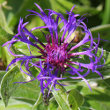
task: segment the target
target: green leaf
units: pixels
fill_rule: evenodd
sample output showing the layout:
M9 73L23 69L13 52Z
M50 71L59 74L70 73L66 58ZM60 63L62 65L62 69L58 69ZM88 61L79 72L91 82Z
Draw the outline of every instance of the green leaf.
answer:
M36 100L37 100L39 96L40 90L39 84L37 79L34 81L23 84L17 84L20 86L16 88L18 89L14 90L14 93L12 95L13 98L19 100L30 103L30 104L34 104ZM20 82L24 82L27 80L23 80ZM28 79L28 76L27 79L29 80L31 79Z
M32 1L28 0L17 0L15 3L15 0L9 0L8 3L8 5L12 7L12 9L9 13L8 9L6 12L7 14L7 18L9 27L13 28L17 23L18 22L20 17L24 18L28 13L29 15L29 12L25 10L32 9L34 6L34 2L36 2L36 0L30 0Z
M68 11L75 5L75 9L73 11L74 13L83 14L88 13L94 15L100 12L98 9L90 7L84 5L84 6L74 4L75 3L67 0L51 0L53 1L50 0L51 5L53 10L63 13L65 13L66 9Z
M92 110L92 108L90 107L84 107L86 106L82 107L84 106L80 107L80 110Z
M16 89L19 85L20 84L14 84L15 81L16 83L19 79L20 82L20 79L23 79L20 73L20 71L17 66L14 67L7 72L4 76L1 82L1 92L2 98L5 104L6 107L8 105L8 101L11 96Z
M90 29L94 37L97 37L98 35L99 32L101 38L105 40L110 40L110 36L109 38L110 34L110 31L109 33L110 29L110 24L105 24L107 25L101 25L94 27L93 27Z
M8 27L4 13L1 6L0 7L0 27L1 27L5 29L5 31L11 34L13 34L12 30ZM1 28L0 29L1 31Z
M103 47L105 49L108 51L110 51L110 48L108 48L110 43L110 31L109 33L110 29L110 24L105 24L107 25L102 25L95 27L94 27L90 29L92 33L92 36L93 34L94 38L97 38L99 32L101 39L104 39L100 41L100 43ZM108 41L103 41L103 40L107 40Z
M30 49L31 50L29 52L29 48L28 48L26 43L20 42L16 42L14 45L15 49L22 53L26 55L30 55L30 52L31 51L32 54L35 55L42 55L38 52L39 50L35 47L30 45ZM37 46L42 47L40 45Z
M32 110L32 105L24 102L23 101L19 101L12 99L10 99L9 104L6 108L1 100L0 103L0 110L16 110L14 109L19 110Z
M62 110L77 110L78 108L78 107L74 101L73 99L72 101L74 104L74 108L72 108L69 101L70 101L70 98L68 102L68 100L67 93L66 95L66 90L61 86L57 85L56 88L61 90L55 91L57 90L53 90L52 92L54 96L54 97L56 100L58 104Z
M48 110L60 110L62 109L57 109L58 107L58 105L56 101L55 100L51 100L49 103Z
M0 84L1 82L1 81L3 77L6 72L7 71L0 71Z
M78 106L78 105L73 95L73 98L72 95L74 94L70 93L68 96L68 101L70 106L72 110L77 110Z
M86 83L81 81L74 85L73 86L81 92L79 93L82 93L85 99L85 100L84 104L80 107L81 109L82 110L90 109L101 110L109 110L110 108L110 96L109 92L110 90L110 86L108 82L110 82L110 78L105 82L106 79L98 81L89 81L89 83L92 89L92 91L90 91L86 84L84 84ZM103 87L102 85L103 82Z
M34 27L41 26L45 25L44 24L44 22L37 16L33 16L29 24L26 25L26 27L29 31L30 30ZM36 21L37 21L37 22L36 23ZM41 31L40 32L41 34Z
M43 102L41 102L38 104L37 108L35 109L34 110L49 110L47 108L48 106L44 104ZM33 109L32 110L33 110Z
M15 49L26 55L30 55L30 54L27 44L22 42L16 42L14 45ZM35 54L36 53L35 49L37 49L35 47L31 46L32 49L31 50L35 51L33 53Z
M82 95L80 94L78 90L74 89L73 89L69 91L68 100L71 107L72 108L74 109L75 108L74 105L77 105L79 107L84 103L84 99Z
M39 97L38 98L34 104L32 110L36 110L38 108L39 104L41 104L42 97L42 93L40 91L39 93Z
M49 110L48 106L48 105L45 104L43 100L43 96L41 92L39 92L39 96L32 108L32 110L45 110ZM48 109L47 109L47 108L48 108Z
M56 100L58 104L62 110L71 110L71 108L70 108L68 103L67 100L67 96L65 92L67 91L61 86L57 85L57 89L61 89L57 91L53 90L52 92L54 96L54 97Z
M12 35L7 33L0 25L0 45L1 47L4 43L12 38Z
M2 59L5 66L6 66L11 62L14 57L15 56L13 56L8 52L8 48L6 47L2 47L1 53L2 55Z
M93 91L91 94L91 92L87 94L87 92L85 96L86 98L85 97L86 102L84 106L88 103L88 106L94 108L92 109L101 110L109 110L110 108L110 96L109 92L107 93L106 94L106 89L99 87L94 88L91 90ZM110 92L110 89L109 90Z

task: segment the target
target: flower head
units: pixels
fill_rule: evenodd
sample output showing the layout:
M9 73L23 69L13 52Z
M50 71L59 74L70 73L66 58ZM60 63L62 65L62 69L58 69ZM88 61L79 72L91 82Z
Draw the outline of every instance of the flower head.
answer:
M103 65L100 64L100 61L103 55L103 49L100 57L96 56L98 48L100 38L98 38L98 43L95 43L93 39L92 35L90 31L87 27L85 23L82 21L86 18L83 17L79 18L81 16L78 14L74 14L72 11L74 7L73 5L72 9L68 12L66 14L68 15L68 19L66 20L63 15L52 10L48 9L48 15L46 15L39 5L35 3L35 4L38 8L40 11L40 13L37 12L32 10L27 10L31 12L31 14L27 16L34 15L35 15L39 17L45 24L45 26L35 27L30 30L30 31L25 27L28 23L29 22L23 23L23 19L20 18L19 24L18 27L18 32L10 41L6 42L3 46L7 45L8 43L8 49L11 54L16 57L16 58L12 60L10 64L9 64L7 68L8 70L9 66L19 61L21 61L21 63L20 70L26 74L34 78L30 81L37 79L40 81L41 92L44 93L44 90L47 89L49 90L49 93L52 89L53 86L56 90L55 85L57 84L62 85L57 81L60 80L66 79L65 74L70 74L70 78L73 79L83 79L89 87L90 88L89 84L85 78L90 72L91 71L96 73L100 76L102 77L101 73L98 70L99 67L100 69ZM16 54L11 51L10 47L17 42L22 42L26 43L28 48L30 52L29 56L22 54ZM36 36L32 34L32 31L39 29L45 29L45 28L49 30L49 34L43 36L41 36L45 38L47 43L44 43L39 40ZM81 28L84 36L82 40L80 41L75 45L74 40L76 36L75 33L77 29L77 28ZM32 73L30 69L32 66L39 68L41 72L36 76L38 77L33 77ZM36 47L37 52L41 54L39 55L33 55L31 52L30 45ZM89 42L90 47L89 45L88 48L84 48L81 52L75 50L80 47L84 45ZM78 61L84 58L81 56L87 56L88 60L89 58L89 63L84 62L84 63ZM22 65L25 65L26 71L22 70ZM59 32L59 24L63 24L62 28L61 28ZM34 59L39 59L38 61L32 60ZM34 41L33 43L30 39L31 39L35 40ZM87 71L84 73L85 69ZM52 17L55 16L54 18Z

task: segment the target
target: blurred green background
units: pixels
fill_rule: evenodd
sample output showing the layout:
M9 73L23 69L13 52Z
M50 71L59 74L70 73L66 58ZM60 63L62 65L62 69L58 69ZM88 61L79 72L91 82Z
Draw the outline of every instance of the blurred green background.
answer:
M1 81L4 74L5 74L5 70L6 66L11 61L12 57L8 53L6 48L4 49L3 50L1 46L7 41L10 40L15 33L17 33L17 26L19 22L20 17L25 19L23 20L25 21L29 21L29 23L26 27L30 30L33 27L44 25L44 24L39 18L35 16L31 16L27 18L24 17L28 14L30 14L31 13L26 10L30 9L34 9L33 10L39 11L35 5L34 4L35 2L40 5L43 9L52 9L63 14L66 19L67 15L65 14L66 10L69 11L74 4L76 8L72 11L76 14L84 15L85 13L86 18L84 22L85 22L92 33L94 38L97 38L99 32L101 39L107 40L105 41L101 40L100 44L100 48L104 47L103 48L105 51L106 55L104 54L106 58L107 66L105 69L105 74L107 74L104 80L92 80L93 88L93 92L90 92L87 87L83 88L84 84L83 83L79 83L70 87L66 88L68 90L72 88L76 88L84 95L85 99L86 100L81 108L81 110L110 110L110 52L109 54L110 48L110 0L0 0L0 71L0 81ZM24 85L20 88L24 88L24 90L20 89L18 94L14 93L13 97L15 98L11 100L9 106L6 110L15 110L15 108L17 108L16 110L31 110L31 108L35 102L38 97L38 90L36 93L35 89L35 85L30 83L31 84ZM4 110L4 105L2 100L0 98L0 110ZM57 110L52 108L51 106L55 106L50 104L50 108L47 109L50 110ZM40 108L37 110L44 110L47 108L43 108L39 105ZM53 108L57 108L57 103L55 107L53 107ZM35 98L33 94L37 94L35 96ZM20 96L22 97L20 99L19 95ZM25 88L28 87L29 89ZM42 104L42 102L39 103ZM6 65L5 62L7 63Z

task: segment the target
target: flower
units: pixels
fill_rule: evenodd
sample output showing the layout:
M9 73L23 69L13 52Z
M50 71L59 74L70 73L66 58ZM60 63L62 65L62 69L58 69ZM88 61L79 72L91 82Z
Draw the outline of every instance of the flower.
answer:
M57 90L55 86L57 84L61 85L58 80L62 80L66 79L65 74L67 75L68 74L71 79L83 79L89 87L91 89L86 79L85 78L90 72L91 71L96 73L103 78L101 74L98 70L99 67L100 69L103 65L100 64L100 61L103 55L103 50L102 48L102 53L100 57L97 57L97 52L100 39L100 37L98 37L98 43L95 43L91 33L84 22L83 21L86 17L82 17L81 18L79 14L74 14L72 11L74 7L73 5L72 9L68 12L65 14L69 15L67 21L62 14L49 9L47 9L48 13L48 15L45 14L45 13L39 5L35 3L35 4L40 11L40 13L37 12L32 10L27 10L31 12L32 13L26 16L34 15L38 16L45 24L45 26L41 26L32 28L30 31L25 27L28 23L29 22L23 23L23 19L21 17L20 19L18 27L18 32L10 41L6 42L3 46L9 44L8 47L8 51L15 57L8 66L7 69L8 71L9 66L19 61L21 61L21 63L20 70L29 76L33 78L31 81L38 79L40 82L41 91L44 95L44 90L47 89L49 90L49 94L52 89L52 87ZM29 56L22 54L16 54L11 51L10 47L17 42L21 42L26 43L29 50L30 54ZM42 43L39 39L31 32L38 29L47 29L49 30L49 34L43 36L41 36L45 38L47 43ZM76 43L73 43L76 36L75 33L78 28L82 29L83 34L84 36L82 40L80 41L75 45L74 44ZM31 71L30 68L34 66L40 69L40 73L35 77L33 76ZM36 47L37 52L41 54L36 56L31 53L30 45ZM81 47L87 43L89 43L89 44L88 48L84 48L81 52L77 51L76 52L77 48ZM84 56L90 61L88 63L84 62L79 62L79 60L84 59L83 55ZM25 66L26 71L22 70L22 65L26 65ZM59 24L63 24L62 28L61 28L59 32ZM34 61L33 59L39 59L38 61ZM29 39L32 39L36 42L33 42ZM24 82L19 82L22 83L26 83ZM52 17L55 16L54 18Z

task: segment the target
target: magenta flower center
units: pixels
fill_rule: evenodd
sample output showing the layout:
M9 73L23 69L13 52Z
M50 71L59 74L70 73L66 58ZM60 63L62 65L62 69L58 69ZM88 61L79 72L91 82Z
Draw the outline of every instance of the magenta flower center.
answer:
M58 66L63 67L64 65L64 64L66 61L68 57L66 49L66 46L65 45L61 45L59 46L55 44L56 45L53 45L47 44L46 48L47 54L46 61L53 65L54 66L56 66L60 67Z

